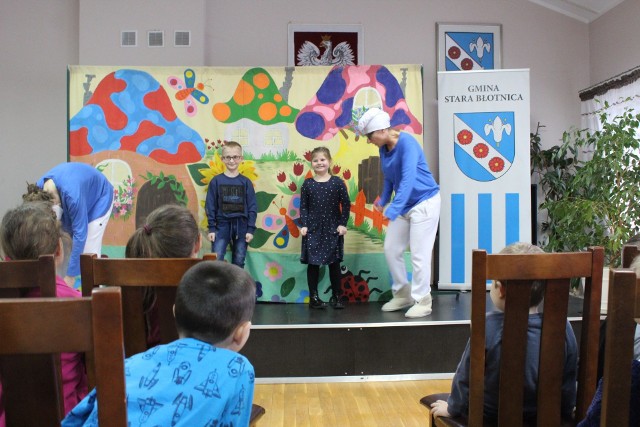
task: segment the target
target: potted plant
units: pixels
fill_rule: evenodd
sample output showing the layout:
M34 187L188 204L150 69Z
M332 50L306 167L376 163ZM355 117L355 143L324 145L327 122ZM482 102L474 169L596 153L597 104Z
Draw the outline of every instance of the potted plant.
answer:
M640 230L640 142L638 130L640 122L640 115L628 110L610 120L607 111L608 105L606 102L599 119L603 129L595 131L573 129L563 134L562 144L546 150L540 150L539 129L532 136L532 171L537 175L545 199L540 207L548 216L542 224L542 230L545 235L543 246L548 251L572 251L583 250L589 246L603 246L605 250L605 266L620 266L620 255L623 245Z

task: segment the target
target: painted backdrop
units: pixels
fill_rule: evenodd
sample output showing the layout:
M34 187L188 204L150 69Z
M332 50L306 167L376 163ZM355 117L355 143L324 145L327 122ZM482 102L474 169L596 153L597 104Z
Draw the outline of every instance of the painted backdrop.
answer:
M372 210L372 204L383 187L377 150L355 131L357 120L370 107L380 107L390 114L392 126L411 133L422 142L422 70L420 65L371 65L373 66L249 68L211 67L143 67L69 66L69 160L89 163L106 175L115 187L113 214L104 238L104 252L113 257L122 257L127 239L153 209L168 202L188 206L198 220L205 236L207 227L204 203L208 181L225 170L219 152L225 141L234 140L244 147L244 160L239 171L253 181L258 201L257 230L247 255L246 268L258 283L259 301L307 302L306 266L300 263L299 192L305 177L311 176L309 151L318 146L327 146L333 157L333 174L344 179L352 204L342 270L342 285L351 301L384 300L390 297L390 278L384 258L382 245L388 220ZM320 283L321 293L329 288L328 273ZM210 243L205 241L204 248L210 251Z

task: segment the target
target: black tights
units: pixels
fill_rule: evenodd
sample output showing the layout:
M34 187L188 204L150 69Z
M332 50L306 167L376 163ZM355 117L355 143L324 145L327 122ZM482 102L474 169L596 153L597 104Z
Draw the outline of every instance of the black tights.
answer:
M341 295L340 288L340 261L336 261L328 266L329 268L329 274L331 285L333 295L339 296ZM309 264L307 268L307 279L310 295L318 294L318 286L320 266L316 265Z

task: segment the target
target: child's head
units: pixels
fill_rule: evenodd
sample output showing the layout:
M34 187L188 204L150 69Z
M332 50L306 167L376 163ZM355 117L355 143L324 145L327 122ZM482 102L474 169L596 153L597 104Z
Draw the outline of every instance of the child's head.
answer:
M535 245L523 242L517 242L509 245L502 249L499 253L502 254L521 254L544 253L542 249ZM492 301L497 309L504 311L504 300L506 293L506 288L510 281L493 281L490 293ZM542 301L544 294L545 282L541 280L533 280L532 282L530 302L529 307L532 308L537 307Z
M61 255L60 247L61 229L49 202L28 202L6 212L0 226L0 240L4 256L12 260L33 260L42 255L50 254Z
M313 169L316 174L330 173L330 167L332 159L329 149L325 147L322 146L314 148L311 152L311 164Z
M216 345L237 351L241 349L248 337L256 298L256 286L254 281L245 270L232 264L221 261L202 261L189 269L184 275L177 289L175 304L175 315L177 328L181 337L192 337Z
M332 159L330 152L330 151L327 147L321 146L313 149L310 156L312 161L313 161L313 159L319 156L323 156L330 162Z
M192 214L187 208L173 204L169 204L157 208L148 215L144 225L138 228L129 239L126 246L125 254L126 258L183 258L197 256L201 243L199 230L195 219Z
M242 147L238 142L234 141L226 141L222 149L221 153L221 157L227 169L233 171L237 170L239 166L243 159L243 151Z

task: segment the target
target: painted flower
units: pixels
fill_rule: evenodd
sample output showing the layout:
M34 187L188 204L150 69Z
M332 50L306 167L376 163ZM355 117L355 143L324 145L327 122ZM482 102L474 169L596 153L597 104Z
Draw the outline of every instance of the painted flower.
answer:
M502 171L504 168L504 160L498 157L493 157L489 162L489 166L490 168L494 173Z
M343 173L343 177L345 180L349 180L351 177L351 173L349 169L346 169Z
M473 151L474 155L478 158L484 158L488 155L489 149L487 145L483 143L479 143L474 146Z
M332 169L332 173L333 175L337 175L340 172L341 168L339 165L334 165Z
M286 303L286 300L282 298L278 295L272 295L271 300L271 302L278 303Z
M203 168L198 170L202 176L201 182L206 187L214 176L224 173L225 167L218 152L215 152L212 159L208 161L208 168ZM258 178L255 167L255 161L245 160L239 165L238 170L240 174L246 177L254 183Z
M256 282L256 299L262 296L263 294L263 286L261 282L257 281Z
M276 281L282 277L282 272L283 270L281 265L277 262L273 261L274 262L268 262L265 267L263 274L272 281Z
M308 303L309 301L309 291L307 290L301 290L297 299L296 298L296 303Z
M471 70L473 67L473 63L471 59L467 58L466 58L461 61L461 68L464 70Z
M468 130L464 130L460 131L457 135L457 139L460 144L465 145L466 145L472 142L473 138L473 137L472 133Z
M286 174L282 171L280 171L277 176L278 181L282 183L285 182L286 178Z
M296 176L300 176L303 173L304 169L304 165L300 163L296 162L293 166L293 171Z
M454 60L459 58L461 53L459 48L455 46L452 46L448 51L448 56Z
M297 186L295 182L292 181L288 186L289 189L293 192L295 192L297 190Z
M311 162L312 157L311 156L311 151L307 151L304 153L304 157L307 161Z

